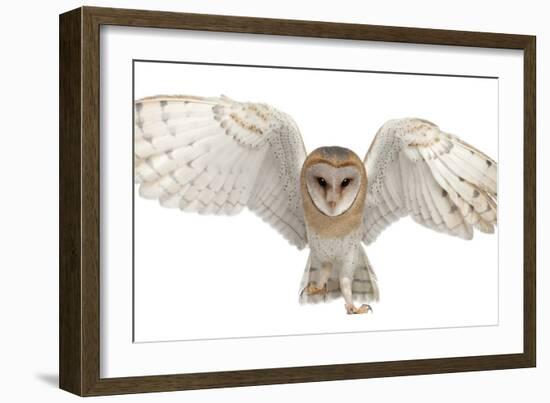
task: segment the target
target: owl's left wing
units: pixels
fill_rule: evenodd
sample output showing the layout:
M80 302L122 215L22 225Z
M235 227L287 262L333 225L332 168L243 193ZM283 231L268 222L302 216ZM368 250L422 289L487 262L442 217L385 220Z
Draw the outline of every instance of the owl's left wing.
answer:
M497 222L497 164L489 157L457 137L442 131L434 124L423 119L408 118L389 121L380 128L365 158L365 162L368 182L365 212L363 242L371 244L385 228L402 217L410 215L415 222L437 231L467 239L473 238L473 227L485 233L492 233Z

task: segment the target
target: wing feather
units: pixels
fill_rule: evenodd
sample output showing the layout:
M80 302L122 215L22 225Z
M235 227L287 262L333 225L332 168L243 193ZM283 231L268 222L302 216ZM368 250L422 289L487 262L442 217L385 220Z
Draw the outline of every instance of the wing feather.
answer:
M265 104L239 103L226 97L206 98L187 96L157 96L144 98L135 102L134 155L135 181L139 186L139 196L150 199L157 199L162 206L202 214L235 215L247 207L278 231L291 243L301 249L307 244L305 225L299 188L300 170L306 155L302 140L296 125L289 116Z
M407 118L387 122L378 132L365 158L368 180L368 186L365 212L363 241L368 244L374 241L385 228L401 217L409 215L414 221L434 230L467 239L472 239L474 227L482 232L492 233L497 223L497 163L480 151L453 135L443 132L434 124L423 119Z

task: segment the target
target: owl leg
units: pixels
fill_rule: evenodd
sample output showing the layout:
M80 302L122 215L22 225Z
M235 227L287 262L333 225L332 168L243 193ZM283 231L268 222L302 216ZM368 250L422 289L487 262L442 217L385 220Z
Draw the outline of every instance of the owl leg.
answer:
M353 302L352 292L353 278L353 271L354 267L353 262L344 262L344 266L342 268L339 280L341 293L345 301L345 307L347 314L362 314L373 310L370 306L366 304L361 305L360 307L356 307Z
M305 291L310 295L314 295L319 294L325 295L327 292L327 283L331 273L332 269L332 264L328 263L322 263L321 266L320 275L319 273L318 281L316 282L309 283Z

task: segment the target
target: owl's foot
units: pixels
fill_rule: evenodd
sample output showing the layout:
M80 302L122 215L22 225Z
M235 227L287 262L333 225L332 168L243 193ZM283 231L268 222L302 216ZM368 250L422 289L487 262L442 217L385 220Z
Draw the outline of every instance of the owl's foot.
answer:
M360 307L356 307L352 304L345 304L345 306L347 314L362 314L366 313L370 311L372 312L372 309L370 305L366 304L361 305Z
M310 283L305 289L305 292L309 295L326 295L327 291L327 288L326 283L324 287L320 288Z

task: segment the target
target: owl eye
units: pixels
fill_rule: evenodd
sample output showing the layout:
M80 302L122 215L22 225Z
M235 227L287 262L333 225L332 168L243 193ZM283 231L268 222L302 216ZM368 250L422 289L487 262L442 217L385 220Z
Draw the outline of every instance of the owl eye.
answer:
M347 187L350 183L352 179L348 178L346 178L341 182L341 186L343 187Z
M324 188L325 187L327 186L327 183L325 179L321 177L318 177L317 180L320 186Z

